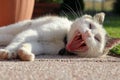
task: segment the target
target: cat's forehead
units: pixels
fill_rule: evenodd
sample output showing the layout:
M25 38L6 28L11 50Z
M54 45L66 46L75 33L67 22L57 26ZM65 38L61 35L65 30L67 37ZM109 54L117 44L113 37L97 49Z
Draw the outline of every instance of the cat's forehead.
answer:
M101 25L92 18L90 17L80 17L82 18L77 18L74 23L79 24L89 24L90 23L96 25Z
M75 20L76 22L79 21L87 21L85 20L89 21L92 21L93 20L92 16L85 15L81 17L80 17Z

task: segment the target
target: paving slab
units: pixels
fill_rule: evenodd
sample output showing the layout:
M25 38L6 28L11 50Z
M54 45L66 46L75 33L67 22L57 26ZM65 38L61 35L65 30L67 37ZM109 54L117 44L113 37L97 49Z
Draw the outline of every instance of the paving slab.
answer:
M74 56L69 56L45 55L41 55L36 58L35 61L31 62L24 61L20 61L16 59L14 60L4 61L0 61L0 80L120 80L120 58L114 57L108 57L110 56L103 58L81 58Z

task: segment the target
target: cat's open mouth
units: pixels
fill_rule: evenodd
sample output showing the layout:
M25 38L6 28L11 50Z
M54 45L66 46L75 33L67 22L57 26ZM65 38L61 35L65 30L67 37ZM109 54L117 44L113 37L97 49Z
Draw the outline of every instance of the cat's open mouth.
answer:
M79 52L84 52L88 50L88 47L84 39L83 40L83 35L78 31L76 31L73 38L70 42L67 43L66 48L68 51L72 52L76 52L81 51Z

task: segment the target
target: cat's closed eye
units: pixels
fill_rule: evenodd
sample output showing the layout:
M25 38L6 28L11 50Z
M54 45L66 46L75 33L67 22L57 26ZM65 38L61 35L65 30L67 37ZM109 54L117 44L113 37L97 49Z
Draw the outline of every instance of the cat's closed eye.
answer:
M101 38L99 34L96 34L94 37L96 41L101 42Z

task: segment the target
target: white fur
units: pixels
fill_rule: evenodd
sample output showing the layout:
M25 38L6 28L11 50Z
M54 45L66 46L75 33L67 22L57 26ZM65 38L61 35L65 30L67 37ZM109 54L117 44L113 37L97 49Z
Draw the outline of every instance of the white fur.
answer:
M78 30L82 33L84 33L88 31L88 32L90 36L91 37L88 37L86 41L87 45L89 48L89 50L84 53L78 52L75 53L82 57L98 57L102 55L103 55L103 51L106 43L105 36L106 36L106 32L103 27L102 24L99 24L103 22L101 21L104 21L104 18L105 14L103 13L98 13L100 14L96 14L93 19L92 17L89 16L91 15L86 15L81 18L76 19L72 25L72 26L68 34L68 42L71 40L74 34L74 31ZM101 40L101 42L96 41L94 37L95 37L96 34L98 34L101 36L99 37ZM94 29L89 29L89 24L91 23L93 25ZM100 22L100 23L95 20L97 19L95 18L100 19ZM103 17L100 17L101 16Z
M93 57L94 57L98 56L99 52L101 55L105 44L105 38L104 38L106 33L104 29L101 27L103 26L94 20L89 18L84 17L80 18L79 18L72 22L66 18L62 17L50 16L45 16L47 17L42 17L38 19L32 20L23 21L15 24L13 24L6 26L0 28L0 45L6 45L8 46L4 48L6 49L0 49L0 57L2 57L3 53L6 53L7 51L8 57L9 58L13 58L13 53L15 58L16 55L17 57L17 52L22 60L25 60L23 56L24 55L20 56L20 53L26 54L31 53L28 55L35 54L35 55L42 54L58 54L59 50L65 47L63 40L66 35L68 35L68 42L72 37L76 29L80 30L80 32L85 33L83 32L89 31L91 38L88 38L87 42L86 42L90 48L87 52L87 53L82 54L84 53L77 52L80 56ZM91 37L98 33L101 35L102 41L101 43L98 43ZM93 23L96 28L95 30L89 30L88 28L88 24L89 22ZM34 60L32 59L25 59L28 60ZM26 46L27 43L27 48ZM32 58L34 58L33 56Z

